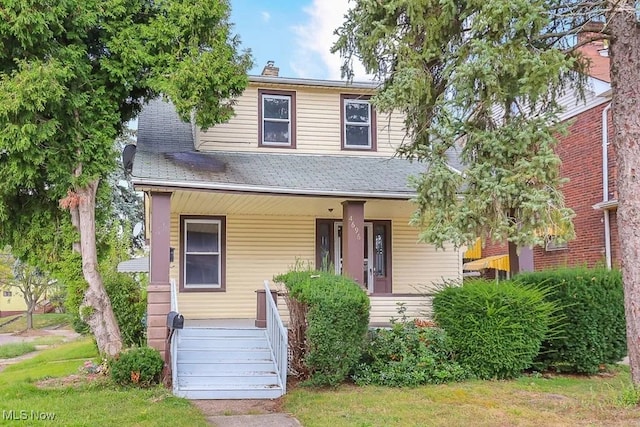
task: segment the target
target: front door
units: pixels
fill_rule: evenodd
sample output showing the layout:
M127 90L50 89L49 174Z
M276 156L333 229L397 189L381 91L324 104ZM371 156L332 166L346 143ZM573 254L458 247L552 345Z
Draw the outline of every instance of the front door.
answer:
M365 221L363 237L363 259L364 285L370 293L383 294L392 292L392 264L391 229L391 221L374 220L376 221ZM333 270L338 274L342 274L342 221L330 219L318 219L316 223L316 268L323 270Z

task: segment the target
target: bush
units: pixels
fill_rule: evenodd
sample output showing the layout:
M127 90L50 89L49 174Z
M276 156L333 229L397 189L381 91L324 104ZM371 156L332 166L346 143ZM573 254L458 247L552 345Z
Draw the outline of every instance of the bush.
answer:
M546 300L556 303L561 315L552 326L555 332L543 342L535 367L540 370L553 369L562 372L569 372L593 374L599 370L602 364L619 362L627 352L623 287L620 272L602 269L572 268L570 269L550 270L532 273L524 273L517 276L517 280L525 285L545 288Z
M386 386L416 386L426 384L438 384L463 380L470 377L469 372L453 360L453 353L450 341L443 330L435 327L418 327L415 323L404 320L400 322L393 322L391 329L379 329L370 331L361 362L356 367L353 378L357 385L365 385L372 384Z
M345 380L360 358L369 320L369 300L365 292L351 279L326 272L308 271L291 271L274 279L279 282L284 283L289 293L287 301L290 307L293 336L299 338L297 342L292 342L292 351L303 354L294 355L294 359L301 361L304 366L297 368L300 379L306 379L310 385L337 385Z
M438 292L433 301L434 319L447 332L460 363L481 379L503 379L515 377L531 365L549 328L555 308L553 304L545 300L544 291L510 282L495 283L479 280L473 280L461 286L449 286Z
M137 347L125 351L111 361L109 368L113 381L120 385L129 385L148 386L159 382L164 363L158 351L149 347Z
M147 308L146 294L139 283L130 275L113 271L110 271L102 275L106 291L110 299L112 306L121 334L124 347L143 346L146 341L146 326L142 320Z
M146 294L139 283L130 275L123 273L119 273L111 269L102 272L103 284L111 302L115 317L121 332L124 347L144 345L146 338L146 326L143 322L143 317L146 310ZM87 286L86 280L81 276L69 282L67 292L66 309L71 316L73 329L78 333L87 334L91 332L87 324L82 320L83 316L80 309Z

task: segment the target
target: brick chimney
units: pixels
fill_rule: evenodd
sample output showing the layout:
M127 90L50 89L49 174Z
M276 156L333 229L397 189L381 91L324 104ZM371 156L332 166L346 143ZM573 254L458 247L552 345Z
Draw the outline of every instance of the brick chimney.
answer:
M577 36L577 42L582 45L578 49L582 55L588 62L588 75L607 82L611 82L610 75L610 70L609 53L608 49L609 45L608 40L604 37L606 33L606 29L603 22L591 21L583 26Z
M261 75L264 76L278 77L279 75L279 68L274 66L274 62L273 60L269 60L266 65L263 69Z

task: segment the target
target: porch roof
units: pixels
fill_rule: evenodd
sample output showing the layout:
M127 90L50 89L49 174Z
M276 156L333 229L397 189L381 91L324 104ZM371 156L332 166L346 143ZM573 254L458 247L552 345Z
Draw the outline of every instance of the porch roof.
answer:
M415 195L415 191L409 184L409 177L418 175L424 171L426 165L398 158L387 158L370 156L301 154L289 151L281 153L212 151L202 152L194 150L191 125L180 122L171 104L155 100L149 103L140 115L137 147L132 174L132 182L139 188L172 188L259 193L393 199L409 199Z
M152 153L143 151L136 154L132 178L133 183L138 186L204 189L264 193L389 198L409 199L416 193L408 184L409 176L421 173L425 166L399 159L387 159L368 157L347 157L323 155L280 154L264 153L210 152Z

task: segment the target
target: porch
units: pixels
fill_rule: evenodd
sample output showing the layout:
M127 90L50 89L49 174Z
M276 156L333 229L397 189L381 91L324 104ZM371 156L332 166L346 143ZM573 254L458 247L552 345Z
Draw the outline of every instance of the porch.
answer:
M185 319L183 329L175 329L169 335L173 390L175 395L192 399L253 399L276 398L285 394L288 368L288 335L286 327L289 317L284 294L270 291L269 284L265 281L265 296L271 295L276 298L256 299L265 306L256 308L256 319L239 318L217 319ZM371 296L371 327L383 327L390 326L392 318L399 318L398 308L403 306L406 318L429 319L431 297L427 295L389 295ZM172 309L176 312L179 308L175 291L172 296ZM256 327L257 323L266 324L264 328Z

